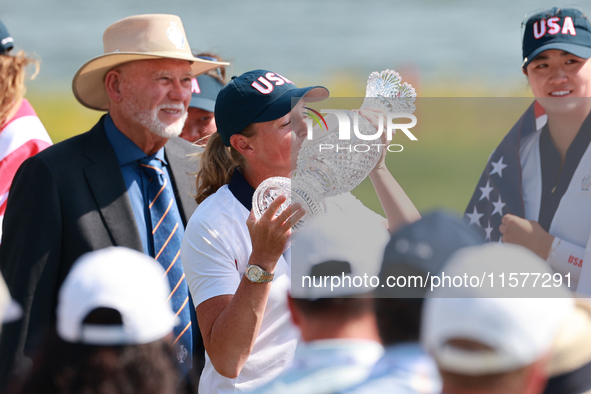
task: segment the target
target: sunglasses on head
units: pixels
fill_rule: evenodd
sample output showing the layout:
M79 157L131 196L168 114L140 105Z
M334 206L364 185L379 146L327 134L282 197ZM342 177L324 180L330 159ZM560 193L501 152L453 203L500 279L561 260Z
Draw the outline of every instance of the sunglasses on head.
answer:
M194 56L196 57L204 60L213 61L215 62L220 61L216 58L211 56L201 55ZM220 68L218 66L218 68L211 70L208 71L208 73L212 72L215 73L223 82L223 78L224 79Z

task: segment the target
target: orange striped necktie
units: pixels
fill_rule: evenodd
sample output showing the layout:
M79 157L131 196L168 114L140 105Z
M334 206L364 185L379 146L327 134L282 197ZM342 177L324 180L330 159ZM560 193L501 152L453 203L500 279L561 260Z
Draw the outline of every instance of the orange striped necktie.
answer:
M149 210L152 226L151 232L153 237L155 259L163 266L171 288L171 293L167 302L170 302L173 310L179 318L179 322L175 327L173 332L174 336L173 342L176 347L177 358L184 371L190 369L192 364L192 332L189 302L189 294L184 272L180 259L180 250L182 239L182 221L175 205L175 200L172 185L169 185L162 168L162 163L160 159L147 157L140 160L140 165L150 179L149 188Z

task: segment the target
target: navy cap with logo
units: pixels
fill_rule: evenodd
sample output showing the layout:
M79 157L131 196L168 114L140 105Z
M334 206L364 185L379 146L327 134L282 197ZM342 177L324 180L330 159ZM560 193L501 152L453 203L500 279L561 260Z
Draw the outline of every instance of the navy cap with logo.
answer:
M14 41L12 37L2 22L0 20L0 54L4 54L9 52L13 47L14 45Z
M214 113L215 104L217 96L220 91L224 86L222 82L216 78L206 74L202 74L193 79L192 84L192 98L189 107L197 108Z
M325 87L317 86L298 88L288 79L276 73L265 70L253 70L234 78L219 92L215 106L215 118L218 132L224 144L230 147L230 139L232 135L241 133L249 124L271 121L278 119L289 113L293 107L292 99L306 97L306 101L319 101L329 96L329 92Z
M460 248L479 245L483 243L483 237L460 219L453 215L442 211L434 211L416 222L406 225L393 234L386 247L381 268L379 275L380 283L388 283L389 277L421 277L423 281L428 281L430 277L439 273L450 256ZM430 288L430 282L424 288L419 285L413 285L409 283L406 287L376 287L376 297L387 298L412 298L419 299L428 295Z
M542 52L551 49L562 50L584 59L591 58L591 25L585 13L578 7L554 7L547 9L535 11L527 15L522 23L523 43L522 41L523 59L522 67L524 68Z

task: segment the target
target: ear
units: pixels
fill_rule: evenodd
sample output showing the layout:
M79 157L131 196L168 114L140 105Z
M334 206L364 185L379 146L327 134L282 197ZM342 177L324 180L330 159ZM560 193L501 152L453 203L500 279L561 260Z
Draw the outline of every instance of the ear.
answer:
M525 76L528 76L527 68L525 67L524 68L523 66L522 71Z
M287 296L288 306L290 311L291 319L294 325L300 327L301 321L301 315L291 296L291 295L288 291Z
M121 101L121 93L120 89L121 81L121 75L120 71L116 70L111 70L106 74L104 83L105 85L105 89L111 101L118 103Z
M235 149L242 155L246 157L250 157L254 156L255 152L253 145L251 143L250 138L242 134L235 134L231 136L230 141L231 146Z

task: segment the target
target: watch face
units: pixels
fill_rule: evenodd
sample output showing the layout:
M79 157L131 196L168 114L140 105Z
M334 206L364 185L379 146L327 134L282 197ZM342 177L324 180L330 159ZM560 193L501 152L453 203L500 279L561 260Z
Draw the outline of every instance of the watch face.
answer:
M262 276L263 273L261 268L257 266L250 266L247 271L247 277L250 281L255 282L259 280Z

